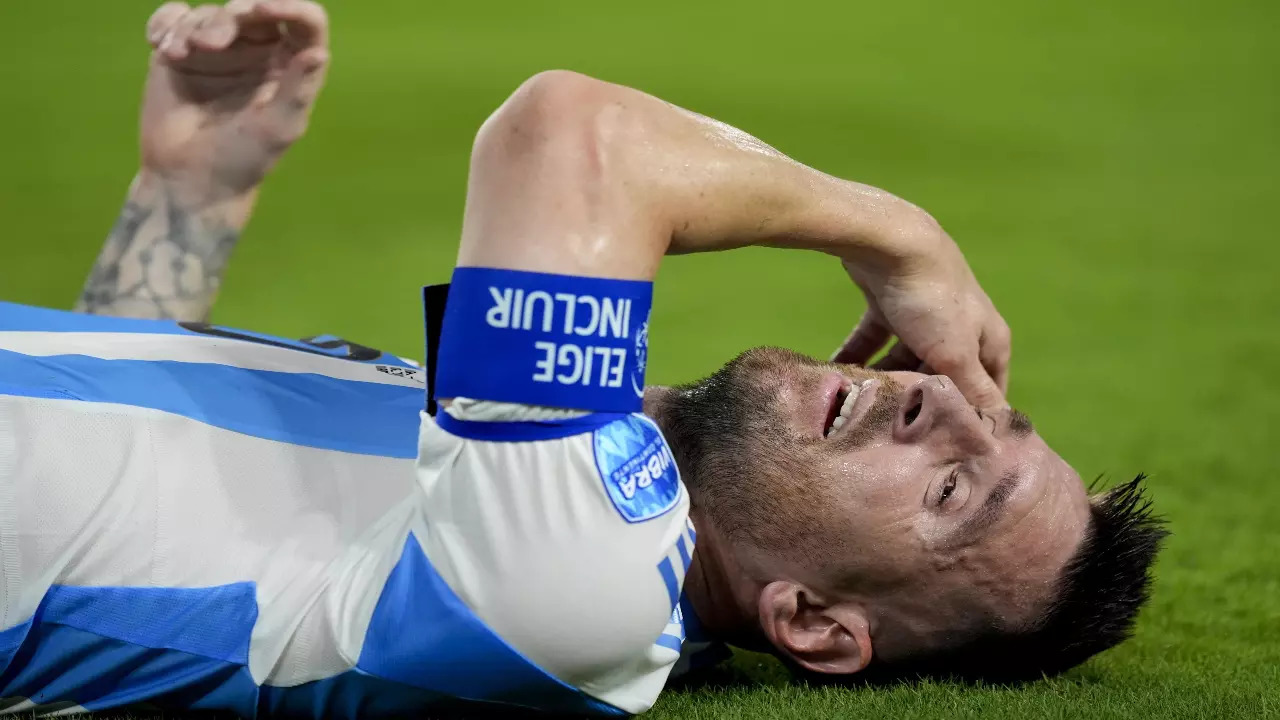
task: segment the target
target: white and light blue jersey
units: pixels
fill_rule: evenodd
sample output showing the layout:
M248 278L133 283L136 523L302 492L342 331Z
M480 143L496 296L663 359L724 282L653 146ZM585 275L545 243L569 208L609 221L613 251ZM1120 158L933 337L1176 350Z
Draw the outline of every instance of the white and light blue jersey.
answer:
M569 412L525 405L459 399L433 417L424 412L425 372L410 362L332 337L295 341L205 325L94 317L0 303L0 714L77 712L146 703L166 708L231 710L243 716L371 717L418 712L466 702L508 704L576 714L634 714L651 706L680 655L686 631L678 601L696 537L687 517L688 498L658 427L640 414Z

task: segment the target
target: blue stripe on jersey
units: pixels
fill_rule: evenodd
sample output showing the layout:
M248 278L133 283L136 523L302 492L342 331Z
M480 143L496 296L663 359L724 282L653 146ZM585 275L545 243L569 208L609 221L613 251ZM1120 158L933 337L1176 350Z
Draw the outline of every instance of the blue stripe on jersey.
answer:
M352 344L330 335L316 336L307 342L282 338L255 332L221 327L202 323L181 323L165 320L122 318L93 315L0 302L0 331L75 332L162 334L197 336L211 336L250 342L350 360ZM356 361L412 368L416 367L393 355L366 348L366 356Z
M682 595L679 602L682 624L685 636L688 641L697 643L712 642L713 638L706 632L691 602L686 595Z
M67 399L76 400L75 396L61 390L50 388L43 388L17 385L4 382L0 379L0 395L4 395L63 400Z
M31 621L27 620L17 626L0 631L0 675L4 672L8 665L23 643L32 625Z
M493 633L454 593L429 563L414 534L408 535L402 555L388 579L374 611L356 669L374 676L463 699L503 702L560 714L627 715L622 711L582 693L543 671Z
M677 547L682 564L684 573L687 573L691 563L691 557L687 547L685 535L682 532L677 541Z
M193 335L190 331L171 321L111 317L91 315L22 305L0 301L0 331L77 332L104 332Z
M247 664L251 631L257 617L255 585L249 581L221 586L195 589L185 588L101 587L52 586L43 599L39 615L40 622L67 626L141 646L172 649L234 663Z
M586 433L628 416L623 413L594 413L579 417L545 421L499 422L463 421L452 417L445 410L440 410L435 417L438 426L453 435L467 439L500 442L525 442L558 439Z
M31 646L19 653L9 671L0 675L0 697L26 698L39 705L78 705L92 711L103 710L144 702L164 708L231 711L242 717L254 717L258 689L246 667L170 649L154 649L104 637L78 629L52 624L43 624L32 630Z
M144 702L164 709L231 711L244 718L259 715L323 718L410 717L430 711L499 703L575 715L618 716L626 713L570 687L541 670L496 636L457 598L430 565L412 535L377 604L358 667L333 677L293 687L256 686L247 667L249 646L257 613L253 584L245 583L199 589L53 586L30 623L0 633L0 644L20 643L8 668L0 672L0 698L25 698L50 709L76 704L94 712Z
M676 651L677 653L681 652L682 641L679 637L667 633L663 633L658 638L655 644Z
M403 386L338 379L316 374L253 370L224 365L170 361L108 360L79 355L35 356L0 350L0 378L6 379L0 393L44 397L55 391L88 402L117 403L169 412L242 434L317 448L398 458L416 458L418 413L422 405L423 390Z
M0 697L25 697L38 704L71 703L94 711L145 701L168 707L229 710L252 718L257 702L257 689L246 667L249 644L257 612L253 584L244 583L201 589L54 586L38 608L26 638L7 669L0 676Z
M669 558L665 557L657 565L668 593L671 607L674 609L678 602L680 595L680 582L677 577L671 562Z
M685 637L685 643L681 650L682 656L677 667L677 672L684 673L717 664L730 658L732 654L728 646L712 637L704 628L691 603L686 595L681 597L680 604L682 627Z
M314 720L358 720L370 718L402 718L419 716L449 705L452 699L442 694L375 677L356 669L329 678L288 687L261 686L259 696L259 716L275 718L310 718Z
M401 718L416 717L501 718L510 715L517 717L562 717L548 715L510 712L512 703L505 703L465 700L381 678L355 669L336 676L291 687L261 686L259 693L259 717L282 718L309 718L313 720L365 720L371 718ZM614 708L600 704L594 714L610 716L626 715ZM582 709L578 708L576 714L569 717L581 716Z

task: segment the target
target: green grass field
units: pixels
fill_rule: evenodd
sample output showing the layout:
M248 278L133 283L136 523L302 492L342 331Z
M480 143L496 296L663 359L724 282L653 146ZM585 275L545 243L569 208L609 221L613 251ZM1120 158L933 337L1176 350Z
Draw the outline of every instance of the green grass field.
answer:
M1018 689L931 685L877 690L816 690L790 685L771 660L743 656L710 687L669 691L652 712L654 718L1260 717L1280 714L1280 437L1280 242L1274 204L1280 177L1280 55L1275 38L1280 5L1260 0L1071 3L917 0L896 3L650 2L429 3L419 0L334 0L334 65L311 132L273 176L228 276L215 321L293 337L327 331L407 354L420 355L419 285L447 278L459 232L469 140L478 124L524 76L562 66L635 86L749 130L784 151L826 171L888 188L931 210L965 249L979 277L1015 332L1012 399L1085 477L1151 472L1154 498L1175 532L1159 565L1156 595L1133 641L1058 680ZM69 308L114 216L136 164L135 114L146 54L142 31L149 0L2 0L0 21L0 298ZM650 380L689 380L750 345L775 344L825 356L861 312L861 300L832 260L766 250L669 260L659 277Z

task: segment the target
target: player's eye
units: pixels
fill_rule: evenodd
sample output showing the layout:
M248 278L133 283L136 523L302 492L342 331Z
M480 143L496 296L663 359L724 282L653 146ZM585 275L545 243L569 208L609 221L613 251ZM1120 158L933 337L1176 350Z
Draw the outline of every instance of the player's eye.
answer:
M942 484L939 490L937 499L935 504L940 508L953 495L958 485L959 473L959 469L957 466Z

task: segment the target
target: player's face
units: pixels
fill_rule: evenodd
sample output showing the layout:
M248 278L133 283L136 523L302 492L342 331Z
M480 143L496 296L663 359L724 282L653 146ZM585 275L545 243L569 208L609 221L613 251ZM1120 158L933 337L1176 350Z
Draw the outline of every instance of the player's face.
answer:
M912 373L876 373L853 367L821 363L788 351L766 348L747 352L708 379L671 394L660 415L698 512L705 513L728 539L786 563L793 574L873 604L881 630L875 646L882 659L934 645L981 614L995 613L1012 622L1036 611L1083 536L1088 517L1088 498L1079 477L1033 430L1029 421L1017 411L984 414L968 404L949 378Z

